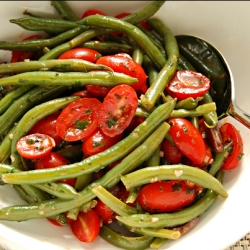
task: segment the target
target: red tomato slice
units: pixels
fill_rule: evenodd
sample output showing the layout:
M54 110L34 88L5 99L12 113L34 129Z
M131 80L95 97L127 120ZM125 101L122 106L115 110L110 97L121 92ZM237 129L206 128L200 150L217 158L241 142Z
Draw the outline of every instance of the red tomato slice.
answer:
M181 162L183 155L183 153L171 142L166 139L162 142L161 146L161 150L163 151L165 157L169 162L173 164L177 164Z
M188 186L185 181L172 180L170 181L163 181L159 182L151 183L145 186L140 190L137 200L141 207L146 211L150 213L159 213L170 212L178 210L188 205L193 202L196 196L195 189Z
M239 131L231 124L229 123L224 123L220 128L220 130L224 144L226 144L230 142L232 142L232 146L233 148L229 155L226 159L221 168L225 170L230 170L236 168L240 164L243 154L243 141Z
M65 165L66 165L70 162L67 159L60 154L56 152L50 152L49 154L43 157L39 160L34 163L34 167L36 170L41 169L53 168ZM58 182L60 182L65 183L74 187L75 185L76 179L74 178L72 179L62 180L58 180Z
M141 66L141 65L135 62L128 54L124 53L119 53L119 54L108 56L104 56L97 60L96 64L102 64L108 66L114 70L114 72L122 73L138 79L138 82L131 85L135 90L139 90L145 86L146 84L146 80L147 76L144 70Z
M56 127L58 135L63 139L67 141L75 141L83 139L90 135L97 127L98 123L97 118L98 120L98 113L101 106L101 102L95 98L81 98L69 104L61 113L57 119L56 123Z
M43 134L35 133L37 134L30 134L25 136L18 140L16 147L19 154L23 157L29 159L38 159L43 157L50 153L50 152L55 146L55 142L53 138L47 135Z
M122 133L125 129L130 123L135 114L138 103L138 99L135 90L131 87L127 85L119 85L113 88L106 96L100 110L98 123L103 133L111 137L114 137Z
M196 164L200 164L203 162L206 155L206 147L203 139L198 129L189 121L183 118L173 118L168 120L169 123L171 127L170 128L169 133L178 149Z
M177 98L178 100L182 100L190 97L195 98L199 97L203 95L209 90L210 86L210 80L205 76L200 73L195 72L190 70L178 70L174 75L172 79L168 84L166 88L167 93L174 98Z
M94 96L98 98L101 97L105 97L107 94L112 88L113 87L110 87L95 85L90 84L85 86L88 92Z
M78 96L82 98L93 98L94 96L90 94L87 90L82 90L78 91L72 94L71 96Z
M81 19L86 17L89 16L98 14L101 15L105 16L106 14L103 12L97 9L90 9L86 11L85 11L82 16Z
M86 48L73 48L61 54L58 58L59 59L79 59L88 61L94 63L102 56L99 52L92 49Z
M86 157L102 152L108 148L112 146L121 140L122 136L120 135L113 137L108 136L104 134L100 128L97 128L90 136L85 139L82 145L82 150L84 154L85 158Z
M85 242L91 242L95 240L99 233L100 229L100 220L98 215L97 212L92 209L87 212L79 212L77 219L71 222L70 225L71 229L73 233L80 241Z
M59 115L59 113L58 112L47 116L40 120L33 126L29 132L29 134L34 134L36 133L45 134L53 138L57 146L62 140L62 138L57 134L56 127L56 121Z

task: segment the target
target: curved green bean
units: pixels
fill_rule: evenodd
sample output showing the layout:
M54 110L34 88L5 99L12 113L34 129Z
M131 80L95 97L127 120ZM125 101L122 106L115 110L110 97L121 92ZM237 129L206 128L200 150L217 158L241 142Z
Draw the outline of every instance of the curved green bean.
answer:
M210 174L203 170L185 165L166 165L150 167L138 170L121 177L121 180L124 184L128 190L134 187L148 183L156 181L167 180L187 180L195 183L205 188L213 190L224 198L227 198L228 196L227 192L220 182Z
M195 98L190 97L188 98L187 98L183 100L178 101L176 105L175 109L187 109L187 110L196 108L198 106L199 102L200 101L204 98L203 97L199 97L194 99Z
M51 1L51 5L55 8L59 15L65 20L75 21L79 20L78 16L77 16L66 1L61 0L59 1Z

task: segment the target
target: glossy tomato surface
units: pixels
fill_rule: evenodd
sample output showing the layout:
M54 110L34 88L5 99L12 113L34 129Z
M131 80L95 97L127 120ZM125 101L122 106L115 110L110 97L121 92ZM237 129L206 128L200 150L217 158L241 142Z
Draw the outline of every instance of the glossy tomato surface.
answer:
M226 144L230 142L232 142L232 151L229 152L229 155L221 168L225 170L230 170L235 168L240 164L243 154L243 141L240 133L233 125L229 123L224 123L220 128L220 132L221 132L224 144Z
M101 218L103 223L105 224L109 224L115 221L116 220L115 217L117 214L105 204L99 199L97 199L97 204L94 208L94 209Z
M98 98L99 97L105 97L109 91L110 91L112 87L102 86L90 84L89 84L85 86L88 92L93 95L93 96Z
M23 157L29 159L38 159L43 157L50 153L51 151L55 146L55 142L53 138L47 135L38 133L34 133L36 134L30 134L23 137L19 139L17 143L16 148L19 154Z
M98 215L97 212L92 209L91 209L87 212L79 212L77 219L77 220L72 221L70 224L71 229L73 233L80 241L85 242L91 242L95 240L99 233L100 229L100 220Z
M169 123L171 127L170 128L169 133L178 149L196 164L200 164L203 162L206 155L206 148L205 143L199 131L191 122L186 119L182 118L173 118L168 120Z
M159 182L151 183L145 186L141 189L137 198L138 202L143 209L148 212L153 213L157 213L172 212L182 208L188 205L193 202L196 196L195 188L187 185L185 181L170 180L172 181L163 181Z
M106 15L103 11L96 9L90 9L88 10L87 10L83 13L82 18L84 18L88 16L95 15L96 15L96 14L105 16Z
M124 53L119 53L119 54L108 56L104 56L99 59L98 59L96 63L101 64L108 66L114 70L114 72L123 73L130 76L138 79L138 82L131 85L135 90L139 90L145 86L146 84L146 80L147 76L144 70L141 66L141 65L135 62L128 54Z
M103 133L111 137L117 136L117 135L121 134L130 123L134 116L138 105L138 100L137 95L134 89L127 85L119 85L113 88L106 96L102 104L99 114L99 118L98 122L101 129Z
M182 100L190 97L195 98L202 96L209 90L210 86L210 79L200 73L195 72L190 70L178 70L174 75L172 79L168 84L166 88L167 93L174 98L177 98L178 100Z
M95 98L81 98L69 104L61 113L57 119L56 126L57 132L59 136L63 139L67 141L75 141L83 139L90 135L97 127L98 122L97 122L99 111L101 106L101 102Z
M169 162L173 164L177 164L181 162L183 155L183 153L177 148L175 144L166 139L164 139L161 145L161 149L163 152L165 157Z

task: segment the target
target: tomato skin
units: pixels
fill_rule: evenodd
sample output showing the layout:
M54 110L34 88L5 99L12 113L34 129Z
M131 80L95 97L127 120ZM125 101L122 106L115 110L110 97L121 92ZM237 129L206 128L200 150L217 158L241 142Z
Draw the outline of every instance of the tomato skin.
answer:
M173 164L177 164L181 162L183 155L183 154L173 143L166 139L164 139L161 145L161 149L163 152L165 157L169 162Z
M99 110L101 106L101 102L95 98L81 98L69 104L61 113L57 119L56 124L56 129L59 136L63 139L67 141L75 141L83 139L87 137L97 128L98 122L97 122Z
M88 92L93 95L93 96L98 98L101 97L105 97L107 94L112 88L112 87L101 86L97 85L89 84L85 86Z
M139 90L145 86L146 84L146 80L147 76L144 70L141 66L141 65L135 62L128 54L124 53L120 53L118 54L109 56L104 56L97 60L96 64L102 64L108 66L114 70L114 72L121 73L123 73L130 76L138 79L138 82L131 85L135 90Z
M13 51L12 53L11 60L12 64L14 62L21 62L26 60L27 59L31 59L36 56L37 53L35 52L29 51L31 52L19 51ZM43 37L39 35L33 35L28 37L27 37L22 40L24 41L26 40L39 39Z
M190 70L178 70L174 75L171 80L168 84L166 88L166 92L171 96L178 99L178 100L182 100L190 97L195 98L199 97L203 95L209 90L210 86L210 79L200 73L195 72Z
M105 16L106 14L103 12L97 9L90 9L86 11L85 11L82 16L81 19L92 15L96 15L96 14Z
M198 129L189 121L183 118L173 118L168 120L169 123L171 127L170 126L169 134L172 138L175 144L179 150L196 164L201 164L203 161L206 155L206 148L205 143Z
M57 134L56 127L56 121L59 115L60 114L56 112L43 118L36 123L31 129L29 132L29 134L39 133L44 134L46 134L53 138L57 146L62 140L62 138Z
M82 242L91 242L95 240L99 233L100 229L100 220L98 215L97 212L92 209L91 209L87 212L79 212L77 219L71 222L70 225L72 231L75 236Z
M39 159L49 154L51 151L55 146L55 142L53 138L49 136L44 134L37 133L35 134L30 134L23 137L18 140L16 147L19 154L23 157L29 159Z
M120 135L114 137L110 137L104 134L100 128L97 128L90 136L85 139L82 145L82 150L85 156L87 157L102 152L108 148L112 146L121 140L122 136Z
M126 127L126 132L129 133L130 133L138 126L145 121L145 118L143 117L138 116L134 116L131 121L127 128Z
M81 90L76 92L75 91L72 95L71 93L71 96L78 96L82 98L94 98L94 96L93 96L86 90Z
M113 88L112 88L110 92L105 96L104 100L100 109L98 122L101 129L103 133L111 137L114 137L122 133L125 129L130 123L135 114L138 103L138 99L135 90L131 87L127 85L119 85Z
M185 181L173 180L169 181L163 181L159 182L151 183L145 186L140 190L137 200L141 207L146 211L150 213L159 213L170 212L175 211L181 209L186 206L193 202L196 196L195 192L195 188L192 188L187 185Z
M59 59L79 59L88 61L94 63L102 56L99 52L92 49L86 48L73 48L61 54L58 58Z
M49 154L43 157L34 163L34 167L36 170L41 169L53 168L69 164L69 161L64 157L60 154L56 152L50 152ZM62 180L58 180L58 182L64 183L70 185L74 187L75 185L76 179L74 178L72 179Z
M117 214L104 203L99 199L97 199L97 204L94 208L94 209L101 218L103 223L105 224L109 224L115 221L116 221L115 215L116 216Z
M229 123L224 123L220 128L220 130L224 144L226 144L230 142L232 142L232 146L233 148L231 152L229 152L229 155L224 162L221 168L221 169L226 170L231 170L235 168L240 164L243 154L243 141L239 131L231 124Z

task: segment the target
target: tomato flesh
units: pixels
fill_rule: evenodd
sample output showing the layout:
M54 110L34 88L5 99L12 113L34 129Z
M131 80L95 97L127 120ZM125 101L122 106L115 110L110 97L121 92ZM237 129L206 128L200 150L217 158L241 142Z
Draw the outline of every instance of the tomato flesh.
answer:
M190 70L178 70L174 75L172 79L168 84L166 88L166 92L171 96L178 99L178 100L182 100L190 97L195 98L202 96L209 90L210 86L210 79L200 73L195 72Z
M173 164L177 164L181 162L183 155L183 153L177 148L175 144L166 139L162 142L161 146L161 150L163 151L165 157L169 162Z
M169 133L178 149L196 164L202 164L205 158L206 154L206 148L205 143L198 129L189 121L183 118L173 118L168 120L169 123L171 127L170 128Z
M119 85L113 88L106 96L103 102L99 113L99 117L98 122L101 129L103 133L111 137L117 136L117 135L121 134L130 123L135 114L138 103L138 99L136 93L133 88L127 85Z
M101 102L95 98L81 98L69 104L61 113L57 119L56 123L56 127L58 135L63 139L67 141L75 141L83 139L90 135L97 127L98 123L97 121L98 117L99 110L101 106Z
M243 141L239 131L231 124L229 123L224 123L220 128L220 130L224 144L226 144L230 142L232 142L232 150L233 151L229 152L229 156L226 159L221 168L225 170L230 170L236 168L240 164L243 154Z
M50 153L51 151L55 146L55 142L53 138L49 136L44 134L37 133L35 134L30 134L25 136L18 140L16 147L19 154L23 157L29 159L38 159L43 157Z
M82 242L91 242L95 240L99 233L100 229L100 220L98 215L97 212L92 209L91 209L87 212L79 212L77 219L71 222L70 225L72 231L75 236Z
M170 212L175 211L184 207L188 205L193 202L196 196L195 189L194 187L189 187L185 181L172 180L170 181L163 181L159 182L151 183L145 186L141 189L137 198L138 202L142 208L146 211L150 213L159 213Z
M105 204L99 199L97 199L97 204L94 208L94 209L101 218L103 223L105 224L109 224L113 222L114 221L116 221L115 217L117 214Z

